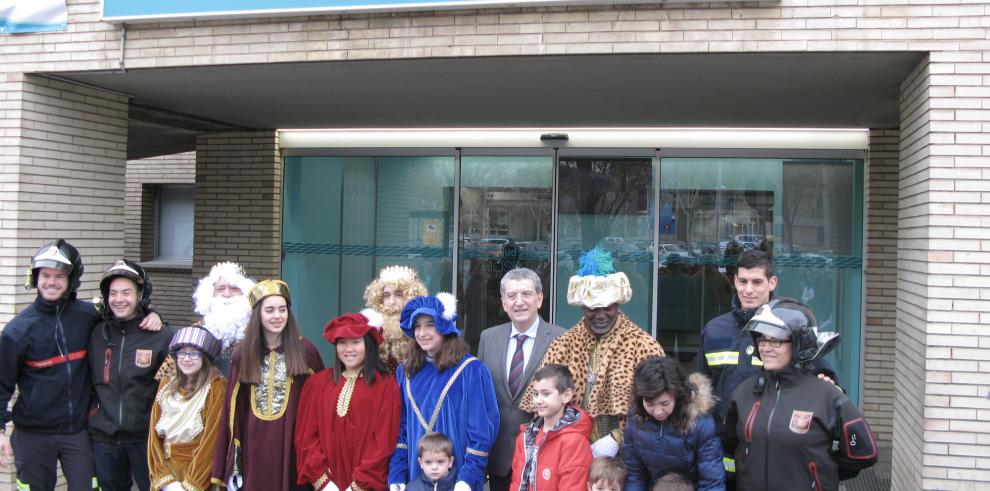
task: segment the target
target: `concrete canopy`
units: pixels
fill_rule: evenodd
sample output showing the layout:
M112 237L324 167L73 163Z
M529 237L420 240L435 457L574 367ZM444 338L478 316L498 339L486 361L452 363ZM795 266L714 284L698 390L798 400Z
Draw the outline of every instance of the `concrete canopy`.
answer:
M438 58L154 68L96 72L66 72L50 74L131 95L128 159L194 150L196 135L233 129L296 128L595 126L845 127L886 128L899 126L899 85L924 56L921 52L849 52L835 53L658 54Z

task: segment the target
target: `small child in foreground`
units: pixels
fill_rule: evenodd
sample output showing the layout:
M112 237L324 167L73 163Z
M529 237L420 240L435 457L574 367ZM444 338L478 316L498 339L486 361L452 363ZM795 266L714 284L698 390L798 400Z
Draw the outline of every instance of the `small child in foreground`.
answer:
M522 425L513 457L511 490L516 491L564 491L583 490L587 484L588 469L592 459L590 440L592 429L592 422L588 414L573 404L575 396L573 376L565 365L552 364L537 370L533 380L533 405L537 416L529 423Z
M449 438L442 433L433 432L423 435L418 444L418 461L423 473L416 480L409 482L404 491L453 491L455 487L457 474L452 471L454 466L453 445Z
M600 457L593 460L589 471L588 486L588 491L622 491L624 482L627 476L627 472L625 467L621 460L613 457Z

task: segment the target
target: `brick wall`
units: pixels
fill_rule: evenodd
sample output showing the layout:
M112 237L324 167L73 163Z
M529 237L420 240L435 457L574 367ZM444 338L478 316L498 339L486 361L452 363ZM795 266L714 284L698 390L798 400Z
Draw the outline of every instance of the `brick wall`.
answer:
M864 278L866 284L864 335L863 399L862 408L883 449L890 450L894 396L894 362L896 323L897 256L899 131L895 129L873 129L870 134L870 145L867 164L865 267Z
M29 75L8 75L2 96L11 108L6 110L4 124L15 129L4 143L4 212L3 283L5 291L0 300L3 310L0 320L4 325L16 310L20 310L34 299L36 293L22 288L25 273L30 263L30 258L43 243L60 237L66 239L80 250L87 272L83 275L79 298L91 298L98 294L99 272L114 262L123 253L123 189L127 128L127 100L123 96Z
M928 101L928 138L915 140L919 155L927 152L927 160L907 161L902 143L901 189L918 186L918 227L925 232L914 237L923 240L924 274L908 279L923 286L915 291L924 297L926 327L925 346L924 436L925 464L922 473L925 487L958 487L961 480L986 485L990 480L990 403L984 397L990 387L990 341L986 327L990 317L990 237L987 226L990 213L990 138L985 132L990 126L990 91L986 85L990 69L986 52L942 52L930 54ZM920 179L905 181L904 168L919 167ZM920 215L926 213L922 227Z
M905 2L784 0L769 6L746 3L732 5L697 3L498 9L241 20L212 23L174 23L130 27L125 52L125 64L131 68L211 64L438 57L602 53L641 53L900 50L913 51L986 49L985 4L949 5L936 1L905 6Z
M925 176L929 163L929 102L930 67L927 60L913 72L902 86L901 99L901 114L902 120L899 149L898 274L895 355L895 399L893 425L892 487L896 489L915 489L919 487L924 461L924 401L926 376L925 369L927 326L927 294L924 277L928 267L928 255L924 241L927 231L927 193Z
M223 261L237 261L245 270L248 276L257 280L278 277L280 273L282 162L275 131L225 133L204 136L197 139L196 172L195 234L193 269L196 278L207 275L214 264Z
M122 255L123 249L123 188L127 130L127 99L121 95L77 86L30 75L7 73L0 76L0 109L4 115L0 129L0 199L2 203L2 235L0 239L0 325L4 325L35 298L35 291L23 289L24 275L30 264L30 258L43 243L59 237L65 238L79 249L86 267L79 296L88 299L97 294L100 271ZM8 486L14 479L11 472L1 472L0 486Z
M165 264L153 261L155 247L156 196L161 185L172 184L184 184L193 185L195 181L195 152L128 161L126 171L125 206L125 256L142 262L154 282L153 304L157 311L173 326L188 324L196 320L191 297L196 281L193 277L191 264Z
M782 0L769 6L756 4L685 3L527 8L505 8L376 14L266 18L129 25L123 63L128 68L198 65L338 60L471 56L613 53L753 52L762 51L975 51L986 50L986 2L916 1L907 6L903 0ZM4 55L3 69L17 72L119 69L120 28L100 22L99 0L69 0L69 29L63 33L0 37L0 54ZM62 45L62 50L45 49L45 45Z

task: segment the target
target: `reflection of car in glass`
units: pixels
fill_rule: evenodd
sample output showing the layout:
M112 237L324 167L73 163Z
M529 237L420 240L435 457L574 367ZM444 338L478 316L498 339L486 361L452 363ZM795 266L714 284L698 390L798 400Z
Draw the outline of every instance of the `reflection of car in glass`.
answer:
M765 236L761 234L742 234L734 236L735 240L741 243L744 242L752 242L758 244L764 240Z
M670 243L659 244L658 251L658 260L661 267L665 267L668 262L672 259L686 262L691 259L691 254L678 244Z
M545 260L549 258L549 247L546 241L521 241L516 243L519 247L520 251L520 258L528 260Z
M519 248L511 237L503 236L492 236L481 239L477 243L477 250L480 255L495 257L500 257L514 253L518 255Z
M599 246L608 251L613 252L620 251L625 244L625 241L623 237L613 236L604 237L599 243Z
M562 250L571 251L580 251L582 247L582 243L580 239L571 238L558 239L558 251Z
M668 243L662 245L661 243L658 251L660 255L664 255L675 254L685 256L691 255L678 244Z

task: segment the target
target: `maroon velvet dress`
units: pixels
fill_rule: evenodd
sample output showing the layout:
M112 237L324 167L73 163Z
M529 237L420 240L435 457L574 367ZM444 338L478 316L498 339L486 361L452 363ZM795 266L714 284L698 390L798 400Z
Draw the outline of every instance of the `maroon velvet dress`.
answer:
M296 429L296 445L299 480L321 487L329 478L343 491L354 482L362 489L373 491L386 491L390 458L396 446L399 430L401 405L398 386L393 377L377 374L374 383L369 386L361 376L349 381L344 375L335 384L332 368L309 377L302 392Z
M309 375L325 369L320 356L313 344L303 338L310 374L287 378L282 347L266 351L262 361L262 384L237 383L239 355L235 352L231 365L230 381L217 439L217 448L214 458L211 482L225 486L235 469L243 478L242 489L246 491L284 491L313 489L308 485L297 485L294 438L297 410L303 387Z

